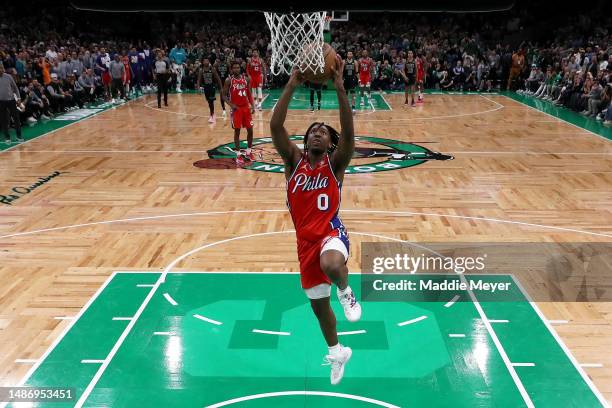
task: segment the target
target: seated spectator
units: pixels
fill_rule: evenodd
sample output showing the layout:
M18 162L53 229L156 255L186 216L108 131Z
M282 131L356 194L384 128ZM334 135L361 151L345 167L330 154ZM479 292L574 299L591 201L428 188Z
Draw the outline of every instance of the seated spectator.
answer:
M555 77L553 81L552 89L550 94L548 100L556 102L560 96L560 94L569 76L569 72L567 68L564 72L560 70Z
M531 70L528 77L525 81L523 89L519 89L516 93L523 93L531 95L535 93L541 81L537 66L536 64L532 64Z
M599 65L596 54L595 56L594 54L589 63L586 67L586 72L590 73L593 77L596 77L598 73L599 69Z
M583 100L585 105L587 101L584 101L585 95L588 97L588 92L590 91L590 87L591 83L582 75L582 71L577 72L572 86L570 89L566 99L564 105L565 106L575 111L581 111L585 108L582 108Z
M441 89L445 90L450 89L454 89L451 87L455 86L455 84L453 80L449 74L448 71L445 70L441 72L440 87Z
M427 77L427 87L431 89L439 89L440 87L440 81L442 77L442 67L439 61L434 66L430 67L429 75Z
M43 101L37 94L34 89L34 85L31 81L27 86L25 90L25 98L23 98L23 102L25 106L25 114L27 123L34 123L39 120L47 120L50 118L44 114L45 107Z
M553 75L552 68L549 66L547 69L543 79L540 83L539 87L538 88L534 94L535 97L542 98L546 95L547 90L550 86L551 83L553 79Z
M86 98L84 89L81 85L76 79L74 74L70 73L65 83L64 90L71 95L73 99L73 103L79 107L79 108L83 108L85 99Z
M46 93L51 105L51 108L56 114L65 112L67 106L70 106L71 102L71 97L64 92L59 81L57 74L53 73L51 76L51 82L46 88Z
M78 79L78 83L83 90L83 94L82 95L84 100L91 103L95 101L96 95L96 89L95 78L93 77L93 73L92 69L86 69Z
M45 93L45 87L35 79L31 82L32 86L32 89L34 93L43 103L41 118L42 120L46 120L50 119L53 115L51 112L49 99L47 97Z
M465 79L461 90L464 91L475 91L477 88L477 82L476 78L477 74L475 70L474 70L470 67L466 68L465 69Z
M599 111L603 89L602 85L596 80L591 87L590 91L587 98L586 109L581 112L581 114L587 116L591 117L595 117Z
M465 71L462 65L462 61L457 59L456 64L453 68L452 73L452 81L454 89L462 89L464 80L465 78Z

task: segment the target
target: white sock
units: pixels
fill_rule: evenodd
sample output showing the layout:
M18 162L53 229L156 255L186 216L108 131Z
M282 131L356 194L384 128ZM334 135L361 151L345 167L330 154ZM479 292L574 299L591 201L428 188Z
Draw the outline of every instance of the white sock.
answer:
M247 148L246 150L246 154L248 155L251 154L251 148Z
M334 355L339 353L342 347L340 343L339 343L334 346L328 347L328 350L330 355Z

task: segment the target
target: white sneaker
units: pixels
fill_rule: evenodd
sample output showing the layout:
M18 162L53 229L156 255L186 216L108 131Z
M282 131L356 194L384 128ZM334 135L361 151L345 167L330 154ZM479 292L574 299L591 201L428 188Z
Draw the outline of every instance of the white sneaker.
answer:
M179 88L177 88L176 91L178 93L182 93L182 90Z
M33 117L31 116L26 119L26 120L28 124L32 124L37 123L37 120Z
M210 116L208 122L211 123L215 123L216 120L215 115L211 115L213 116Z
M41 120L50 120L50 117L46 115L42 114L40 117Z
M356 300L354 293L350 287L348 286L344 291L343 295L338 288L337 291L338 298L343 308L345 316L349 322L355 322L360 320L362 312L360 304Z
M350 359L352 355L352 351L350 347L341 346L340 351L333 354L329 354L325 356L325 363L322 365L331 365L331 370L330 379L332 385L337 385L342 380L344 372L344 368L346 364Z

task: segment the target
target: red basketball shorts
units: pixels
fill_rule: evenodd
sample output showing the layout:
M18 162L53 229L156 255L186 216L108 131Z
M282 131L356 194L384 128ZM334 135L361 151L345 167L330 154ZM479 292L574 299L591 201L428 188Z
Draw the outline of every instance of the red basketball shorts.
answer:
M262 87L263 83L263 75L261 74L257 75L254 75L250 77L250 88L252 89Z
M359 76L359 86L362 87L366 87L370 86L371 80L371 76L369 73L365 73L361 72Z
M251 114L250 106L239 106L231 112L231 121L233 129L238 129L242 128L249 129L253 127L252 115Z
M348 259L349 247L348 235L344 228L338 228L331 231L328 235L317 241L308 241L298 238L297 246L300 269L301 285L303 289L309 289L322 284L332 285L332 282L322 270L320 266L320 257L323 252L329 249L334 249L342 252L345 256L345 260Z
M108 71L104 71L102 74L102 81L104 85L109 85L111 82L111 77L109 72Z

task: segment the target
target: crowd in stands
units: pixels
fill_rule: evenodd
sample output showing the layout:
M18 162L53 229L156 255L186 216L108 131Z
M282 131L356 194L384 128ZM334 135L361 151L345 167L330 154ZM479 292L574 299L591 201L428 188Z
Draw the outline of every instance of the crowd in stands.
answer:
M526 25L543 23L537 16L520 15L510 18L503 14L470 14L470 20L461 25L457 17L450 15L437 16L423 15L407 21L405 17L395 16L377 20L376 31L368 30L372 23L365 19L354 19L333 31L332 46L343 55L350 50L358 55L365 49L376 64L373 89L400 90L405 87L401 73L408 49L413 50L426 66L425 89L473 91L509 90L548 101L610 124L611 113L609 109L612 86L610 75L612 68L612 16L596 12L565 17L565 21L558 19L549 34L536 41L527 41L520 35ZM518 41L513 44L506 40L513 38ZM535 33L526 34L529 40Z
M537 2L505 12L462 15L452 14L385 14L372 29L372 15L352 14L349 22L332 22L331 45L344 57L349 50L359 56L364 49L375 62L372 89L377 90L402 90L405 84L399 72L403 67L407 50L412 49L426 66L425 88L461 91L515 90L610 123L610 109L612 57L612 17L592 9L590 13L563 16L564 20L556 20L550 29L526 32L527 27L541 23ZM41 8L12 4L0 11L0 62L18 85L22 121L33 123L93 103L122 101L140 93L151 91L154 81L152 67L159 51L172 63L179 54L184 61L184 73L179 84L174 74L172 86L180 90L194 89L198 65L204 56L217 60L238 61L245 67L251 52L256 49L270 64L269 32L262 15L231 13L100 14L75 10L61 1L52 7L34 0ZM273 77L268 69L265 87L281 87L287 77Z
M570 50L560 62L553 65L549 65L544 68L535 63L531 67L529 75L520 86L517 92L524 95L530 95L558 106L563 106L578 112L586 116L609 122L612 115L612 109L608 109L612 95L612 83L610 75L612 68L612 56L597 47L593 49L587 46L587 49L580 49L575 53Z

